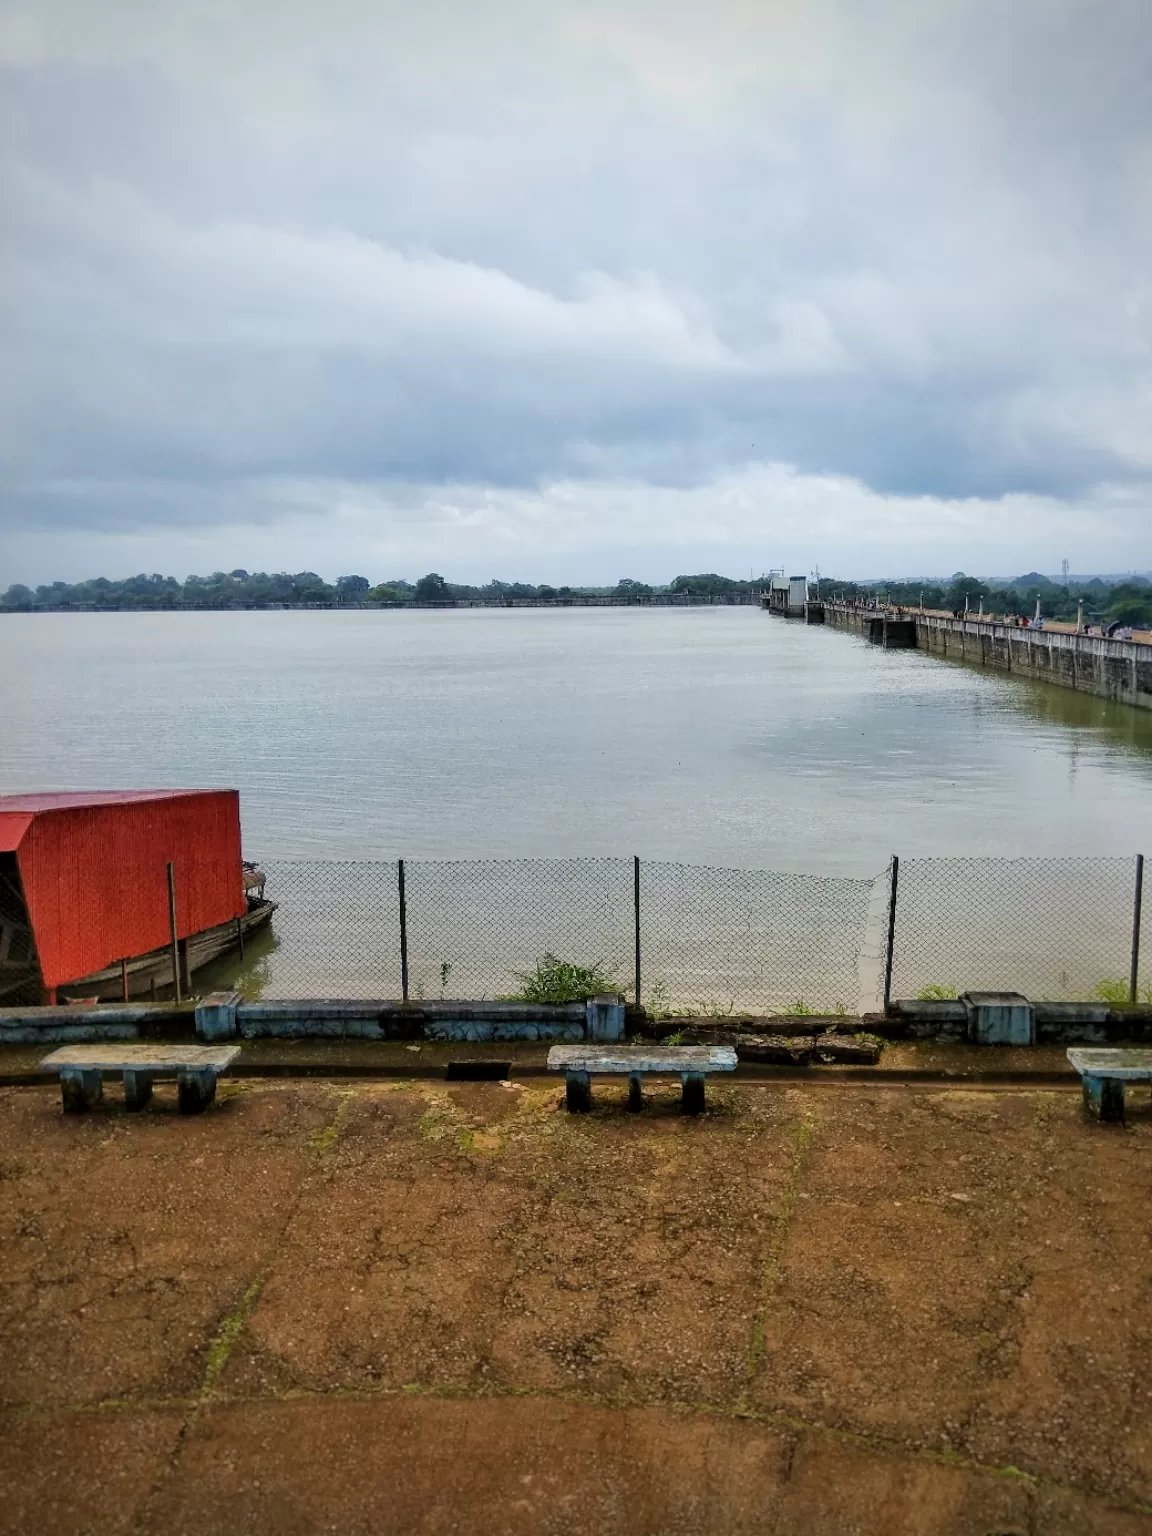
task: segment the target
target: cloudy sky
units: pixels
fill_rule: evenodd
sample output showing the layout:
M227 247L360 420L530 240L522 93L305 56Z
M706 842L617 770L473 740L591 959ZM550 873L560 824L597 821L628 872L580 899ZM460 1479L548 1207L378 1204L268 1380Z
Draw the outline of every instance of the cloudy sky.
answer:
M234 567L488 578L588 581L787 566L860 575L968 571L1148 569L1152 564L1152 11L1146 0L403 0L0 0L0 342L0 582Z

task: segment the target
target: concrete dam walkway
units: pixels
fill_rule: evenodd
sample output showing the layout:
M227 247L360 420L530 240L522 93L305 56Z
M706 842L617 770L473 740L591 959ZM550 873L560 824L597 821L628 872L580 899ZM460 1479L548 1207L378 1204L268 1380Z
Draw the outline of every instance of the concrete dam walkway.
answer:
M887 648L917 648L947 659L999 669L1144 709L1152 708L1152 645L1060 630L1024 628L973 617L958 619L900 609L865 609L833 602L807 603L806 620L856 632Z

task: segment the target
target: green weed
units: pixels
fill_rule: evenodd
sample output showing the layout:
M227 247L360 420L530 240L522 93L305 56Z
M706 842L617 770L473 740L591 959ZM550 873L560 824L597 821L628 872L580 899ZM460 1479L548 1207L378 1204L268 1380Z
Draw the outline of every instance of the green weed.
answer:
M1128 980L1106 978L1100 981L1094 989L1092 994L1094 999L1114 1005L1127 1005L1130 1000L1130 990Z
M582 1001L597 994L617 992L617 985L611 974L598 963L591 966L583 966L562 960L549 952L538 958L534 972L514 973L521 984L521 990L509 999L540 1004L561 1004Z

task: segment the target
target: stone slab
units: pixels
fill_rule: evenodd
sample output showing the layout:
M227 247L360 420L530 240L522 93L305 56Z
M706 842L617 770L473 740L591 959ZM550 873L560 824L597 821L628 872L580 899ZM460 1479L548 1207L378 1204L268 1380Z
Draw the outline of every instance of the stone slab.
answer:
M551 1071L578 1072L600 1075L628 1075L644 1073L676 1074L733 1071L737 1065L737 1052L732 1046L622 1047L611 1051L579 1046L556 1046L548 1052L548 1066Z
M1069 1048L1066 1054L1071 1065L1079 1074L1123 1080L1152 1080L1152 1049L1096 1048Z
M157 1075L189 1070L223 1072L241 1052L239 1046L209 1046L192 1044L138 1043L109 1043L72 1045L59 1048L42 1059L41 1067L49 1070L78 1069L105 1072L144 1072Z

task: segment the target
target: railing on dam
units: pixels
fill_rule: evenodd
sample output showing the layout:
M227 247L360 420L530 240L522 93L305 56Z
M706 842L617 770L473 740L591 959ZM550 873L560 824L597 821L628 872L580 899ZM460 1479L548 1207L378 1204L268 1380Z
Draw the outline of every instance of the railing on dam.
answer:
M268 893L278 904L269 933L251 943L239 973L226 979L253 998L499 999L517 995L543 955L596 969L621 991L660 1011L734 1012L869 1011L880 1006L890 965L892 997L954 995L966 989L1015 990L1037 999L1128 1000L1134 981L1137 997L1152 1002L1152 970L1140 945L1136 859L910 859L867 880L625 859L424 862L267 862Z

